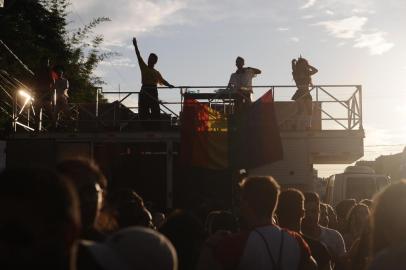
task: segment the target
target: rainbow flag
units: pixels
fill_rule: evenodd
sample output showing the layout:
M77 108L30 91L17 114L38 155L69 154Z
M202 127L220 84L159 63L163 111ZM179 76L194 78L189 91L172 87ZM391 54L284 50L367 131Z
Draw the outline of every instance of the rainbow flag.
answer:
M223 114L216 110L211 108L206 104L198 102L194 99L185 99L181 119L181 158L182 164L211 169L226 169L228 166L228 136L227 119Z

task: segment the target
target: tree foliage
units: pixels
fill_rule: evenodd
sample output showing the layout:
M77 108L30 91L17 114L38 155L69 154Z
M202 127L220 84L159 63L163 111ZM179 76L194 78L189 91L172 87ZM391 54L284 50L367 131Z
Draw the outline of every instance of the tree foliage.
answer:
M93 75L97 65L104 59L112 55L112 53L103 53L100 48L104 36L94 33L97 26L110 20L109 18L103 17L93 19L89 24L74 30L68 30L67 12L70 4L69 0L5 0L5 8L0 9L0 39L35 73L41 68L41 59L50 58L51 64L64 66L66 76L70 83L70 92L71 102L95 102L95 89L103 83L102 78ZM10 74L32 86L34 78L15 59L12 55L0 47L0 68L7 70Z

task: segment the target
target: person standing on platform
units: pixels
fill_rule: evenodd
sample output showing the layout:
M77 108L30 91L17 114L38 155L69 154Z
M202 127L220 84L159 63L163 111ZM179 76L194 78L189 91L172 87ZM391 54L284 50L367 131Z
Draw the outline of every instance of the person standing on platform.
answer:
M170 88L174 87L172 84L168 83L154 67L158 60L158 56L152 52L148 58L148 63L146 64L142 58L139 51L136 38L133 38L133 43L141 72L142 84L141 90L139 94L138 105L139 117L142 122L147 121L160 121L160 111L158 95L157 86L159 84L164 85Z
M256 75L261 73L260 69L249 67L244 67L244 60L242 57L238 56L236 60L236 64L237 68L236 72L231 74L230 81L229 79L228 89L237 93L238 97L236 98L235 109L237 112L246 108L251 104L251 93L253 93L252 86L252 80Z
M64 70L62 66L57 65L53 69L56 76L54 80L53 87L55 92L53 98L54 107L53 116L53 124L56 129L58 122L59 118L59 114L62 112L65 118L69 119L70 115L69 111L68 100L69 81L65 78L64 74Z
M298 108L298 124L296 124L296 128L303 129L307 130L311 128L313 108L312 107L312 97L310 93L309 87L313 85L312 82L311 76L317 73L318 71L315 67L311 66L305 58L299 57L297 60L295 59L292 60L292 74L295 82L298 89L292 97L292 100L296 101Z
M35 98L34 102L35 112L35 130L40 130L42 125L41 120L41 115L46 109L47 113L51 111L51 107L52 93L51 86L53 82L51 74L51 70L49 61L48 57L42 57L40 61L40 65L38 69L35 73L35 80L34 84L35 92Z

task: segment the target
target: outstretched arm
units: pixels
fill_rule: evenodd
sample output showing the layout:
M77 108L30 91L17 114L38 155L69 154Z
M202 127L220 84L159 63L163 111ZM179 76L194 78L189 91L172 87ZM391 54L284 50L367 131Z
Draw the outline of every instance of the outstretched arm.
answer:
M247 67L247 68L252 70L255 75L260 74L261 74L261 70L256 68L251 67Z
M166 80L162 79L162 84L170 88L174 88L175 86L167 82Z
M133 41L133 43L137 57L140 67L142 65L146 65L140 54L140 51L139 51L136 38L134 36Z
M174 88L174 86L166 81L158 71L159 84L161 84L170 88Z

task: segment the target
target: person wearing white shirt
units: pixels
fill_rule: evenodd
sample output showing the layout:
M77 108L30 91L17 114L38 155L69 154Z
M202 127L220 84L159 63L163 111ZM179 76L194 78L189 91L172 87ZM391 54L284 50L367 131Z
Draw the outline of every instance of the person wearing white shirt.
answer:
M229 81L228 88L229 90L238 94L235 103L235 111L239 111L246 108L251 102L251 93L253 93L252 88L252 80L256 75L261 73L260 69L249 67L244 67L244 60L242 57L238 56L236 60L236 64L237 68L236 72L232 73Z

